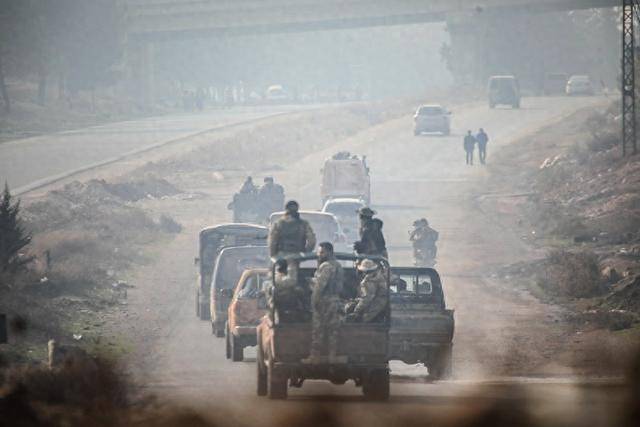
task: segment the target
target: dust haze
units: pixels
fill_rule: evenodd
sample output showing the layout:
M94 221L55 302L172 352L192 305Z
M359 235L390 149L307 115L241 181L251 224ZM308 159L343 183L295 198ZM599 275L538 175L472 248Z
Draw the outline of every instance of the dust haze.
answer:
M58 1L0 1L0 246L0 426L175 425L275 425L602 426L637 425L640 414L640 170L635 135L635 35L640 7L635 1L488 0L480 4L441 1L137 0Z

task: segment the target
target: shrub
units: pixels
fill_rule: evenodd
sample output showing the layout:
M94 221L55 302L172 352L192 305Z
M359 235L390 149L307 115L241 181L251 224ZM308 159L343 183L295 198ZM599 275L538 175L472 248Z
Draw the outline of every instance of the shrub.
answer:
M539 285L546 291L551 294L574 298L582 298L591 297L600 294L605 290L601 280L599 264L597 256L591 252L582 252L574 253L562 250L555 250L549 253L544 263L543 273L538 278Z
M14 273L26 264L31 261L30 257L25 256L22 252L31 241L31 237L23 228L19 217L20 209L20 201L14 204L7 184L5 184L4 192L0 204L0 273Z

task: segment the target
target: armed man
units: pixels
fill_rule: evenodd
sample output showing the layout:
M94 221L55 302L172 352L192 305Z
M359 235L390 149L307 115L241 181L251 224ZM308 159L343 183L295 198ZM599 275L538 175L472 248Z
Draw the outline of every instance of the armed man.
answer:
M278 316L278 321L287 322L303 322L308 320L308 308L305 300L308 295L308 289L301 286L298 280L298 264L281 258L276 261L274 281L274 288L269 303L272 308L277 300L276 312Z
M286 257L288 255L311 252L314 248L316 244L316 237L309 223L301 218L299 214L299 206L296 201L291 200L286 203L284 216L271 226L269 234L268 244L271 257Z
M330 242L321 242L317 250L318 262L318 267L311 282L312 292L311 296L312 314L312 333L310 354L308 358L304 359L302 363L339 363L337 355L338 337L341 320L340 315L340 296L344 282L344 273L342 267L335 257L333 246ZM324 348L328 350L325 354Z
M364 273L358 289L358 296L355 301L346 306L347 315L346 320L350 322L374 322L380 319L385 313L388 303L388 293L384 271L379 264L369 259L364 259L357 267L359 271Z
M383 222L379 219L372 217L377 213L368 207L363 207L358 212L360 220L360 240L354 244L354 249L358 254L369 255L379 255L388 259L388 253L386 247L386 243L382 232Z

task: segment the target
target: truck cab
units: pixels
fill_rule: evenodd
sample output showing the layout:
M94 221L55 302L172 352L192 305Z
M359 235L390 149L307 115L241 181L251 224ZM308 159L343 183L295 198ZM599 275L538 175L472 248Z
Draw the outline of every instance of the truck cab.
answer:
M389 356L390 360L399 360L409 364L423 363L429 372L429 376L434 379L442 379L450 377L452 373L452 355L454 327L454 311L446 308L441 279L437 271L431 268L415 267L392 267L391 272L390 296L391 312L390 348Z
M343 384L352 379L357 386L362 388L365 398L372 400L387 400L389 396L389 372L388 359L390 311L388 307L385 316L377 321L368 323L342 323L339 333L338 344L338 360L310 363L304 361L310 354L311 334L311 322L284 322L277 314L278 308L276 299L257 328L257 395L276 399L286 399L289 387L301 387L306 379L327 380L335 384ZM345 289L357 288L361 275L356 269L356 262L365 258L352 254L336 253L336 257L344 266ZM299 285L306 286L315 273L316 267L301 267L299 271ZM315 254L293 258L294 262L302 263L317 260ZM379 257L368 257L381 265L388 274L390 268L385 258ZM389 275L387 274L387 287L389 284Z
M364 158L345 152L343 153L338 153L331 158L325 161L323 168L321 170L322 177L321 190L321 196L323 206L330 198L358 198L363 200L369 206L371 199L369 169Z
M199 234L199 252L194 263L199 269L195 289L195 307L196 315L202 320L210 320L210 286L217 258L223 248L238 246L267 246L268 229L263 226L251 224L235 223L233 224L223 224L202 229Z
M243 361L244 347L256 346L256 328L262 318L267 312L267 303L266 288L271 285L270 269L260 268L244 270L235 288L231 302L228 309L228 318L226 328L226 358L235 361Z
M243 247L230 247L222 250L217 258L210 286L210 306L212 333L217 337L224 337L229 305L230 305L234 292L236 286L244 271L253 268L265 268L269 266L268 248L265 246L245 246Z

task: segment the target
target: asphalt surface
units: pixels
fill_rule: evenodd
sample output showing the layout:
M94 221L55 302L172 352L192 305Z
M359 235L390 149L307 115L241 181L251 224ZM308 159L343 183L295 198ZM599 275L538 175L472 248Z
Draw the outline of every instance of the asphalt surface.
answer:
M569 367L554 366L553 353L563 350L567 337L556 321L557 308L542 303L527 294L492 283L486 273L489 265L503 265L536 256L532 250L478 207L477 199L485 194L481 185L488 172L486 167L465 165L462 138L467 129L485 128L490 137L488 163L496 151L582 107L604 102L597 98L527 98L520 110L502 109L490 110L484 103L453 107L452 136L426 135L413 137L411 116L384 123L324 151L313 154L273 174L284 184L288 195L300 201L303 208L320 209L319 173L323 160L340 149L366 155L372 172L372 202L384 222L393 265L412 265L407 233L414 219L425 216L440 233L438 265L444 284L448 307L456 309L456 333L454 341L454 380L428 383L426 368L392 362L391 404L363 403L360 390L349 383L341 387L311 380L300 389L291 389L289 402L272 402L255 395L255 351L247 348L245 362L233 363L224 358L224 339L213 338L209 322L201 322L194 316L193 285L196 276L191 263L196 252L196 233L199 227L230 220L224 206L238 186L241 177L216 186L208 200L188 206L178 203L172 211L188 230L162 249L153 263L143 267L130 278L138 287L130 293L128 310L130 322L156 322L151 335L141 338L151 343L151 350L132 363L132 373L144 384L143 391L209 411L228 410L233 418L255 422L276 417L282 410L329 402L334 410L346 412L368 425L385 424L401 411L424 410L431 414L453 414L469 408L497 402L526 402L537 417L603 426L613 416L610 402L619 403L622 393L619 382L576 378Z
M247 107L217 110L208 110L204 112L177 114L109 124L6 142L0 144L0 182L7 182L14 194L20 194L69 176L98 166L124 159L128 156L171 143L178 143L186 138L214 129L238 125L280 114L318 107L294 106Z

